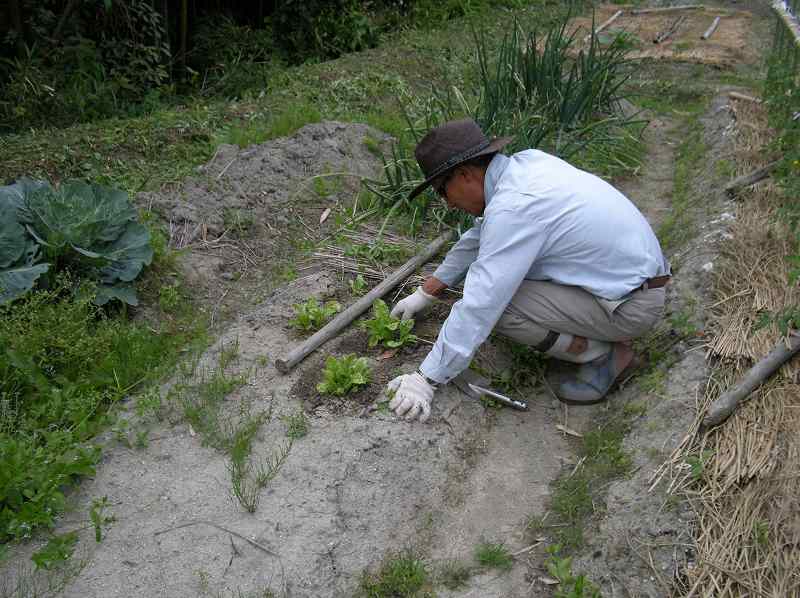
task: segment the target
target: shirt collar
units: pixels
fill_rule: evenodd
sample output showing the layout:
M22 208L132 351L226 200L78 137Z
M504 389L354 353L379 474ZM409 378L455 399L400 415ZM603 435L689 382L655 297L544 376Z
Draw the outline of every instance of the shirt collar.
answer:
M491 161L486 171L484 181L485 205L488 206L495 192L496 187L499 180L506 168L510 159L503 154L497 153Z

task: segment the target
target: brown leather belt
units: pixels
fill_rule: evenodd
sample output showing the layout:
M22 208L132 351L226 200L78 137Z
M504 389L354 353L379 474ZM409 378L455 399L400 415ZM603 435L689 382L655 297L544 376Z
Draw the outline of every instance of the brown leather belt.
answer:
M671 279L671 275L662 275L647 279L647 280L635 290L645 290L659 288L664 287Z

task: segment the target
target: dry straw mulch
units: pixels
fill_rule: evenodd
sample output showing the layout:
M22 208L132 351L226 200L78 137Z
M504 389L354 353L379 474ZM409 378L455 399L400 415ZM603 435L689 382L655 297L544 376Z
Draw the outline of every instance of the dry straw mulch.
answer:
M629 55L630 59L668 59L722 66L746 62L750 63L758 61L758 54L751 41L751 15L744 11L728 10L710 6L705 8L661 13L633 14L637 7L613 5L597 5L595 15L596 28L619 10L625 11L602 33L614 34L623 31L630 35L633 46ZM582 39L591 30L592 22L591 17L577 17L570 22L570 31L577 31L576 39ZM667 30L681 15L685 17L672 35L659 45L652 42L660 32ZM720 25L708 40L700 40L702 35L718 15L720 19Z
M698 421L672 459L659 473L659 479L671 478L671 489L684 491L697 512L696 563L686 574L680 595L725 597L758 596L783 597L800 595L800 364L788 363L722 425L706 433L696 433L705 407L738 380L754 362L765 356L782 336L775 322L764 325L764 314L775 314L800 303L798 284L790 284L786 256L795 253L790 233L777 214L779 199L775 185L768 180L743 194L729 237L722 243L720 259L716 263L715 301L710 305L708 354L718 364L702 399L698 399ZM738 175L764 165L772 158L765 149L770 135L763 106L756 103L731 100L736 120L735 158Z

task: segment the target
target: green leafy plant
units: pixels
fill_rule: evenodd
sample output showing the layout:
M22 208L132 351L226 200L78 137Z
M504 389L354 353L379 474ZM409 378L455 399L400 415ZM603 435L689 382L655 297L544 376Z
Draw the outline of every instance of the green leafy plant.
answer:
M304 437L308 432L308 421L306 416L302 409L295 413L286 415L281 418L286 426L286 436L292 440Z
M360 296L364 294L366 290L367 284L362 274L358 273L356 277L348 281L349 287L352 295L356 296Z
M572 557L560 557L561 545L552 545L547 548L548 556L545 562L546 567L550 575L558 581L559 585L555 593L555 598L601 598L599 589L583 575L575 576L572 571Z
M304 303L294 304L295 314L295 318L288 323L299 330L304 331L318 330L335 314L341 310L341 305L335 301L329 301L322 305L315 298L311 297Z
M320 393L338 396L343 396L356 387L365 385L371 380L371 373L368 361L365 357L358 357L353 353L340 358L328 357L323 374L323 381L317 385L317 389Z
M53 536L43 548L33 553L31 558L35 564L37 568L49 570L66 562L72 555L79 538L77 532L73 531L65 534Z
M402 320L392 317L386 303L378 298L373 304L373 318L365 320L361 326L369 332L368 345L373 347L380 343L387 348L396 348L417 343L417 337L411 331L414 325L414 319Z
M15 300L31 290L39 277L48 272L57 272L65 268L73 270L81 277L96 283L95 303L101 306L114 298L132 305L138 305L136 293L131 283L153 259L149 229L137 221L137 213L125 192L112 188L71 180L54 189L47 182L22 179L16 184L0 188L0 277L0 304Z

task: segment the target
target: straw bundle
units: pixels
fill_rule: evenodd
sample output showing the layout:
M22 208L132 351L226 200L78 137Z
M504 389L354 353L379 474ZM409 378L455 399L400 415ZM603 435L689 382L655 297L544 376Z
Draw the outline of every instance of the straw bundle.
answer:
M671 479L670 490L683 490L697 512L696 565L687 571L682 595L727 597L750 596L800 596L800 385L796 384L800 365L789 363L735 412L725 424L705 434L696 434L705 409L698 409L698 420L668 463L654 476L656 480ZM707 329L713 336L707 346L709 355L717 359L717 368L702 400L706 405L735 383L754 362L764 356L782 336L775 322L764 323L763 314L779 314L788 307L800 304L800 294L796 284L789 284L786 256L792 253L790 232L777 216L779 198L773 184L767 181L746 192L716 265L715 296ZM735 111L737 122L735 149L738 170L743 173L763 165L770 158L763 149L771 139L762 105L737 101Z

